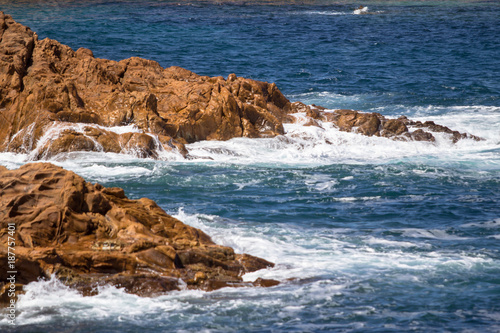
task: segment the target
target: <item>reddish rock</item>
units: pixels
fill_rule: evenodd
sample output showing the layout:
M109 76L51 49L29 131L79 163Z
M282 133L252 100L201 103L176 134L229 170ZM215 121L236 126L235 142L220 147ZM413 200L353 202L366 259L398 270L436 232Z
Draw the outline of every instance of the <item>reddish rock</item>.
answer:
M381 136L388 137L399 136L408 133L408 129L405 123L399 119L387 119L381 124L383 124L381 134Z
M335 115L328 120L335 122L334 123L338 126L341 131L355 131L362 134L369 136L375 135L379 136L382 116L380 114L372 113L364 113L352 110L347 110L343 109L341 110L335 110Z
M15 224L16 283L24 284L55 274L66 284L89 294L95 285L111 284L123 287L129 292L146 296L180 288L179 280L183 280L189 288L213 289L217 286L229 286L242 284L242 274L273 266L271 262L245 254L235 254L232 248L217 245L201 230L191 227L168 215L154 202L148 199L131 200L126 197L122 189L105 187L87 182L74 173L48 163L27 164L16 170L9 170L0 166L0 261L7 263L8 224ZM7 269L0 272L0 289L5 290ZM257 281L258 286L266 284Z
M451 141L455 143L461 139L472 139L478 141L483 139L476 136L451 130L447 127L428 121L424 123L410 120L406 117L402 116L397 119L389 119L378 113L367 113L354 110L344 109L340 109L329 112L322 108L315 106L308 106L300 102L296 102L292 104L292 113L304 112L309 120L306 124L322 127L317 121L330 122L334 124L340 131L359 133L368 136L378 136L390 138L396 140L410 140L434 142L435 138L431 132L440 132L450 134ZM417 127L417 130L411 131L409 127ZM429 132L422 130L426 128Z
M204 140L226 140L236 137L272 137L284 133L283 123L294 121L292 113L303 112L311 119L307 124L322 127L317 121L333 121L341 131L355 131L362 134L388 137L396 139L431 138L417 134L412 136L407 127L412 125L432 131L449 133L454 142L464 138L479 138L454 131L442 126L427 122L423 124L403 119L389 120L377 113L364 113L352 110L337 110L333 114L321 106L290 103L274 84L241 78L231 73L228 78L200 76L180 67L163 68L156 62L135 57L117 62L94 57L91 50L81 48L76 51L52 39L39 40L34 32L0 12L0 150L31 154L34 159L48 158L59 153L73 151L97 151L121 153L133 153L141 157L157 157L161 150L176 150L184 155L188 154L183 144ZM139 130L132 133L116 134L109 127L133 125Z
M411 133L411 138L416 141L425 141L434 142L435 140L435 138L431 133L423 131L422 129L418 129Z
M200 76L179 67L163 68L156 62L139 58L126 59L119 62L94 58L92 51L82 48L75 51L69 47L51 39L38 40L37 35L28 28L14 21L11 17L0 12L0 108L1 112L0 131L0 151L29 152L37 149L35 158L49 157L60 152L79 150L93 150L109 152L121 152L138 151L139 156L155 157L158 149L179 149L181 153L186 152L182 144L203 140L227 140L234 137L269 137L284 133L282 122L291 120L288 115L292 106L274 84L236 77L233 73L229 78ZM134 124L145 135L132 135L132 140L117 137L107 127L127 125ZM67 123L80 123L101 125L92 129L92 134L88 135L84 130L67 132L64 128ZM34 146L48 129L52 130L50 139L53 145ZM161 136L160 147L156 147L154 136Z
M453 143L455 143L462 139L472 139L476 141L482 140L481 138L474 135L469 134L465 133L461 133L453 130L445 126L440 125L436 124L432 121L427 121L423 123L419 121L414 121L408 120L407 123L413 126L421 129L424 128L436 133L444 133L449 134Z

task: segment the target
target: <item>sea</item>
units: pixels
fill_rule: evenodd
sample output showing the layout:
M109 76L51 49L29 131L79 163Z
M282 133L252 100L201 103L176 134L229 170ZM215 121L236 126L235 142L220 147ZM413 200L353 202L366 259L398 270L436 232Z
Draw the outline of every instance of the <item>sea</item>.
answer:
M466 139L453 144L444 134L436 134L436 143L393 140L343 132L325 123L322 128L286 123L286 134L273 138L199 142L188 145L192 159L162 150L159 160L99 152L63 154L48 160L102 185L123 187L129 199L152 198L169 214L208 233L216 243L275 262L275 267L243 275L248 282L260 277L279 280L281 284L268 288L225 288L210 292L184 289L149 298L137 297L112 286L101 287L98 295L85 297L54 279L30 283L17 303L16 326L9 325L4 311L0 313L0 332L465 332L500 332L500 1L463 0L447 1L401 1L383 0L347 1L222 1L131 1L127 0L51 1L0 1L0 9L37 32L40 38L53 38L76 49L83 47L93 50L95 57L119 60L135 56L155 60L163 66L181 66L201 75L226 77L230 74L275 83L289 100L324 106L329 109L351 109L379 113L391 119L403 115L415 120L432 121L485 139L480 142ZM32 161L32 156L0 152L0 164L12 169Z

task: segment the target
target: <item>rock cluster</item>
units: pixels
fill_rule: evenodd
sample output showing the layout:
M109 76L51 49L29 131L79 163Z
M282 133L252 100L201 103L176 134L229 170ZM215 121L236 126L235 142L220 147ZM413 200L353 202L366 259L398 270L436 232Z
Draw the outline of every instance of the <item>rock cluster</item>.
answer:
M478 141L482 139L473 135L452 130L445 126L439 125L431 121L422 122L410 120L406 116L402 116L396 119L389 119L378 113L367 113L353 110L341 109L330 111L322 107L314 105L309 106L299 102L292 103L292 112L304 112L309 119L307 125L318 126L322 126L314 120L333 123L340 131L359 133L368 136L374 136L390 138L396 140L409 140L435 142L435 138L432 132L437 133L445 133L449 135L452 142L455 143L461 139L470 139Z
M274 266L269 261L245 254L237 254L229 247L217 245L201 230L191 227L168 215L153 201L148 199L129 200L121 188L109 188L87 182L74 173L48 163L35 163L25 165L14 171L0 166L0 255L1 263L7 263L8 224L15 223L16 282L21 285L55 274L61 281L90 295L97 285L110 284L125 288L127 292L147 296L184 287L211 290L223 287L252 285L265 286L277 284L274 280L259 280L252 283L243 283L241 277L244 273ZM0 271L0 299L6 302L7 269Z
M380 114L338 109L335 113L325 112L318 107L307 106L299 102L292 105L274 84L241 78L232 73L228 78L200 76L180 67L163 68L156 62L139 58L130 58L118 62L94 57L91 50L81 48L76 51L52 39L39 40L35 32L16 22L10 16L0 12L0 151L29 153L32 160L46 159L63 152L80 151L97 151L134 154L140 157L157 157L162 150L175 151L187 156L184 144L204 140L226 140L236 137L260 138L284 134L283 123L293 122L292 113L302 110L309 116L311 125L317 119L333 122L340 130L400 139L434 141L433 135L423 129L450 133L453 141L472 137L435 124L412 122L407 119L387 119ZM114 130L115 126L129 126L130 132ZM407 127L411 126L420 128L412 132Z

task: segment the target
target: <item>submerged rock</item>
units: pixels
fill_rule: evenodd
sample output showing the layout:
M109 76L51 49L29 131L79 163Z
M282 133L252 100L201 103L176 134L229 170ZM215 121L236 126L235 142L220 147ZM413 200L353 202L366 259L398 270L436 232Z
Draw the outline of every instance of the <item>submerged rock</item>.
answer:
M186 287L210 290L228 286L268 286L278 282L262 280L251 283L243 282L241 277L244 273L275 266L266 260L245 254L236 254L232 248L217 245L201 230L191 227L168 215L153 201L145 198L134 200L128 199L121 188L109 188L87 182L74 173L48 163L26 164L15 171L0 166L0 261L7 263L8 257L7 243L15 239L15 256L16 282L19 286L54 274L64 283L88 294L94 293L96 286L109 284L125 288L126 292L147 296ZM6 301L7 269L0 271L0 299ZM15 232L9 234L9 224L15 225Z

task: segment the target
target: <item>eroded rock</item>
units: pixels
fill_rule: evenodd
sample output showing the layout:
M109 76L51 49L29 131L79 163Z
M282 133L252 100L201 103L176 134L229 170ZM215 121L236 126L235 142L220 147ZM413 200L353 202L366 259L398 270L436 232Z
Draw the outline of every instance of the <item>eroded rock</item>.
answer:
M274 84L236 77L233 73L229 78L200 76L179 67L164 68L154 61L138 58L125 59L119 62L94 58L92 51L82 48L75 51L69 47L51 39L38 40L37 35L28 28L14 21L10 16L0 12L0 127L0 151L26 152L37 151L33 158L45 158L64 151L84 150L114 152L127 152L137 150L140 157L155 157L154 149L178 149L182 153L186 153L183 144L203 140L227 140L234 137L268 137L284 133L282 122L288 119L291 105ZM134 124L144 135L132 135L132 140L120 139L106 128ZM69 133L63 129L68 123L93 124L101 126L88 135L82 131ZM51 131L50 139L54 144L37 146L37 142ZM145 135L162 137L160 147L152 147L151 141Z
M304 112L309 119L308 125L321 127L318 121L331 121L342 131L354 131L363 135L387 137L398 140L412 140L435 141L431 132L449 133L453 142L466 138L480 139L430 122L416 122L406 119L387 119L378 113L367 113L351 110L336 110L333 114L322 107L298 102L291 104L274 84L242 78L230 73L229 78L200 76L180 67L164 68L154 61L134 57L120 62L95 58L91 50L81 48L75 51L69 47L51 39L38 40L36 33L16 22L10 16L0 12L0 150L30 154L32 159L46 159L63 152L80 151L97 151L134 154L139 157L157 158L162 150L177 151L186 157L187 151L184 144L204 140L226 140L236 137L262 138L284 134L283 123L294 122L293 113ZM129 133L113 132L112 128L118 126L135 126Z
M191 227L168 215L153 201L148 199L129 200L120 188L106 188L98 184L91 184L74 173L48 163L26 164L17 170L9 170L0 166L0 261L7 264L8 223L15 224L16 283L25 284L55 274L66 284L89 294L96 285L112 284L124 288L127 292L148 296L180 288L184 283L189 288L211 290L217 287L248 285L253 283L242 283L242 274L275 265L263 259L244 254L235 254L233 248L217 245L201 230ZM0 274L0 289L4 290L7 272L4 268ZM272 281L258 281L255 285L272 285Z

